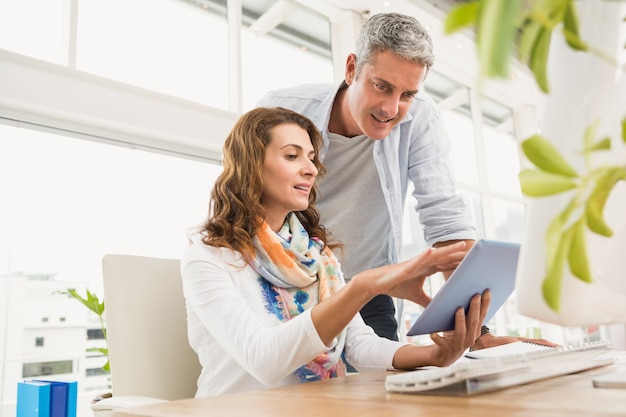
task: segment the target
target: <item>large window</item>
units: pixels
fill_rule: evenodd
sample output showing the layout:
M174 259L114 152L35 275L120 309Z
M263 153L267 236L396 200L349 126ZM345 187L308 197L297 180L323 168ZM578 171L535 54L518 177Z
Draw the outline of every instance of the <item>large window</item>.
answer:
M452 145L451 150L451 158L453 170L457 183L462 186L478 187L480 182L479 179L474 130L474 125L471 118L455 110L444 111L444 119Z
M55 274L61 279L71 281L94 281L99 275L99 262L102 254L113 252L176 256L185 242L184 230L205 215L209 191L219 166L201 162L107 145L46 133L0 125L0 169L2 173L2 195L6 197L0 211L7 232L2 234L9 258L2 256L0 262L5 270L22 271L41 271Z
M227 23L225 2L216 0L53 0L36 0L27 4L19 0L0 1L0 49L38 59L33 77L43 80L59 76L69 88L61 89L42 81L50 90L39 95L52 98L45 106L35 100L0 113L0 304L0 417L15 415L17 381L41 374L79 380L79 417L88 417L92 398L109 390L109 374L102 369L106 358L89 348L104 347L94 315L74 300L54 294L72 287L102 295L101 260L106 253L121 253L178 259L187 243L186 230L206 218L211 185L221 170L215 151L226 135L220 112L209 109L237 110L233 105L233 90L241 95L241 110L251 109L267 90L310 82L332 82L328 20L301 8L292 10L286 20L260 34L250 27L273 2L242 2L240 68L233 68L235 45ZM9 93L0 78L0 105L34 89L19 85ZM32 60L9 57L8 68L18 74L30 71ZM299 31L304 23L319 34L308 38ZM218 123L203 121L202 115L210 112ZM232 112L223 116L232 121Z
M18 0L3 0L0 4L0 48L27 55L58 64L66 64L67 48L65 28L68 27L64 10L65 0L34 0L26 2Z
M166 0L79 0L76 65L78 69L113 79L215 107L228 109L228 56L227 27L225 18L180 1Z
M20 0L4 0L0 5L0 48L73 68L110 79L221 109L238 111L237 104L243 111L252 108L267 90L305 83L334 82L330 46L330 25L328 20L308 10L289 5L284 19L260 32L254 25L272 2L243 1L241 18L240 58L230 56L240 48L230 40L225 2L216 0L50 0L35 0L27 3ZM231 62L241 62L241 80L237 79ZM233 102L233 91L240 92L242 103ZM316 35L311 36L302 31L303 24Z
M325 83L332 82L332 64L329 57L323 57L291 44L286 44L271 37L260 37L246 29L242 40L245 53L243 57L243 90L245 94L243 98L243 111L254 108L259 99L267 92L271 90L309 83Z
M187 242L186 231L203 220L207 213L210 189L221 168L218 164L99 143L51 133L0 125L0 193L3 197L0 207L0 302L1 308L0 345L6 348L0 358L4 403L14 401L17 380L30 376L67 374L81 381L83 409L88 410L88 403L97 393L83 392L90 387L106 389L107 375L97 370L104 362L86 358L86 350L90 345L85 335L91 335L85 309L66 297L54 296L54 291L70 288L87 288L101 296L101 260L108 252L172 258L179 258ZM77 364L57 373L57 363ZM83 374L100 377L101 382L82 380ZM72 310L66 314L61 310L67 303ZM59 314L74 318L58 321ZM41 317L55 318L42 323ZM49 362L37 360L41 357L48 358ZM40 347L33 348L41 338ZM83 319L75 321L76 314ZM5 328L7 318L11 325Z

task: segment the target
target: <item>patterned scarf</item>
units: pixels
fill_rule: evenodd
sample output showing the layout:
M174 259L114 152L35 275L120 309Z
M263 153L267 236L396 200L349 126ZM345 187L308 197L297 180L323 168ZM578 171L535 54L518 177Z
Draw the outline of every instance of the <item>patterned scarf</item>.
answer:
M341 287L336 260L329 249L317 238L311 238L294 213L290 213L281 229L276 233L264 222L258 234L253 241L256 251L256 257L253 267L259 275L267 310L282 321L287 321L328 298ZM298 369L295 373L303 382L327 379L345 375L345 365L340 358L345 344L345 330L337 337L338 343L334 348L320 355Z

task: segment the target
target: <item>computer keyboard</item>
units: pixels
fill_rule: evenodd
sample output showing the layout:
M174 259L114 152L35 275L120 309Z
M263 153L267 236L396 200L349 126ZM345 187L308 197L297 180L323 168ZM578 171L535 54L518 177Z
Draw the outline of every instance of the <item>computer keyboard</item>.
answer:
M387 376L385 384L387 391L419 394L465 396L488 392L552 377L578 372L615 363L612 345L608 342L597 342L589 344L555 348L502 356L479 359L464 358L447 367L420 369Z

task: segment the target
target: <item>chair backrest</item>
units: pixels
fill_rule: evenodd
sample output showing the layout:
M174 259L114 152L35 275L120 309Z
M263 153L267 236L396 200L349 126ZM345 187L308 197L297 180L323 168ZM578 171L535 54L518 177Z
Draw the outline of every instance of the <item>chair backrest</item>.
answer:
M103 257L104 298L113 396L143 396L171 400L194 397L201 368L196 354L189 345L187 334L187 323L185 303L179 266L180 260L109 254Z

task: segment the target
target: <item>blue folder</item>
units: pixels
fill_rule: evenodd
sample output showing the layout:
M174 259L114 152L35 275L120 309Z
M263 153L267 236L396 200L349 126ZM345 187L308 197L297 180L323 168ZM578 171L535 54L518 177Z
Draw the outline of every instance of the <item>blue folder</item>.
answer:
M51 386L48 382L33 381L26 381L22 382L18 382L17 403L17 408L16 417L50 417L50 411Z

